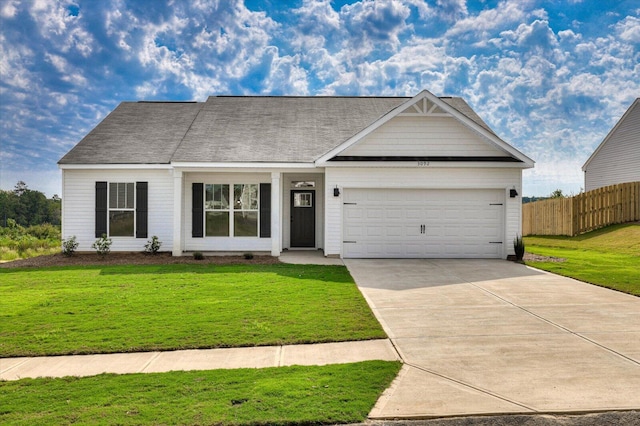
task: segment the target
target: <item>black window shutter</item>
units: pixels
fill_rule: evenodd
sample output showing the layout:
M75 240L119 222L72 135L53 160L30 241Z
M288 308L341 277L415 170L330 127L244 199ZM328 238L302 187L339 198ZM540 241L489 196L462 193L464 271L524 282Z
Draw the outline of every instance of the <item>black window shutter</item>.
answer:
M136 238L147 238L148 232L148 182L136 182Z
M260 231L260 238L271 238L271 184L261 183L260 186Z
M192 183L192 237L197 238L203 238L203 217L204 211L203 207L204 203L203 183Z
M107 234L107 213L108 209L107 202L107 182L95 182L95 237L100 238L103 234Z

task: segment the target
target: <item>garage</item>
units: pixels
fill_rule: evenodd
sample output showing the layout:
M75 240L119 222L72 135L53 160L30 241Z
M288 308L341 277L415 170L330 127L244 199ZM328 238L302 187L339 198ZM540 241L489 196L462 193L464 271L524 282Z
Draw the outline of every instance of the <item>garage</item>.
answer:
M505 256L504 241L505 189L371 189L345 189L343 201L343 257L348 258L501 258Z

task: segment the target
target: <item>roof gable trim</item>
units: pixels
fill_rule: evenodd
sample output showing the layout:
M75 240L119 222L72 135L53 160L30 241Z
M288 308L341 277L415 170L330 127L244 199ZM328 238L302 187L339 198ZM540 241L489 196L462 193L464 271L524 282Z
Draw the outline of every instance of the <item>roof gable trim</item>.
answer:
M533 167L534 161L510 145L503 141L495 135L454 108L427 90L423 90L422 92L392 110L363 130L338 146L317 159L316 164L320 165L326 163L347 149L355 145L365 137L392 119L397 116L432 116L437 115L442 116L453 117L464 125L485 138L489 143L530 167Z

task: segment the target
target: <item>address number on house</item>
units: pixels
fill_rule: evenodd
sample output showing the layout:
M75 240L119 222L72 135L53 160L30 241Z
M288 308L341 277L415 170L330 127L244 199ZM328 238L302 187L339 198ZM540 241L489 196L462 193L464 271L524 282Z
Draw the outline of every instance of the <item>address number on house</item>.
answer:
M430 165L430 162L428 161L418 161L418 166L421 167L425 167Z

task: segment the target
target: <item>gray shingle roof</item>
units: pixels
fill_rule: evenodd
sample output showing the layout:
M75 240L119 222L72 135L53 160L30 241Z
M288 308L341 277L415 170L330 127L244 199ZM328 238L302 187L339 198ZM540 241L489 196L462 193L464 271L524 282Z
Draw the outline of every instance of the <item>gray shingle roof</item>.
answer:
M101 122L59 161L60 164L167 164L204 103L144 102L123 102Z
M339 97L210 97L171 160L178 162L210 161L220 162L311 162L348 139L409 98Z
M150 102L123 102L60 160L59 164L166 164L172 162L276 162L281 163L312 162L366 128L380 118L411 98L399 97L255 97L222 96L209 98L205 103ZM445 102L487 130L492 131L461 98L440 98Z

